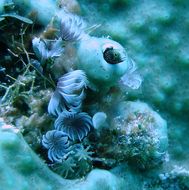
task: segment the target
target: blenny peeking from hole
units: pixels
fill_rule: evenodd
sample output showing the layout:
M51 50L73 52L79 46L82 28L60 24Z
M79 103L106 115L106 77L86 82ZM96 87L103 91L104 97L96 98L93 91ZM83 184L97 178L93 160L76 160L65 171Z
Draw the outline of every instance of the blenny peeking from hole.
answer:
M48 105L48 110L49 114L55 117L54 129L44 135L43 134L42 144L48 151L48 158L53 162L62 162L72 155L75 145L82 142L92 130L97 129L107 118L106 113L100 111L103 110L95 110L95 117L90 113L83 112L82 105L86 96L86 88L88 88L95 93L107 92L111 87L120 85L134 89L138 89L140 86L142 81L140 76L137 72L135 63L127 54L126 50L119 43L107 38L100 38L91 36L86 32L86 23L79 17L69 13L61 14L60 31L59 39L50 42L46 40L37 38L33 38L33 49L37 57L40 61L35 63L39 71L42 72L43 66L47 59L55 59L58 57L59 61L61 60L63 69L68 72L58 78L57 85ZM71 43L74 48L76 59L69 65L65 65L66 59L61 59L61 55L66 55L66 48L70 46ZM65 45L63 49L62 44L63 41Z

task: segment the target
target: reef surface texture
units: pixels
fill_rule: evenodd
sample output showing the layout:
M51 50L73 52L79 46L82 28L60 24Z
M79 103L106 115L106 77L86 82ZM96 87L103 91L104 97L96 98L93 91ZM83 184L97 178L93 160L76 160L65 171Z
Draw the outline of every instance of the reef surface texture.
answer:
M27 0L1 0L0 5L0 166L0 190L103 190L189 190L189 71L189 19L189 2L185 0L108 0L103 2L99 0L92 1L86 0ZM121 85L118 80L122 76L123 68L119 71L117 76L111 77L115 73L113 69L106 75L108 69L120 62L125 62L124 69L131 78L127 77L128 86ZM84 23L77 17L68 18L66 23L60 19L65 15L64 11L81 16L90 27L86 27ZM92 71L93 65L89 64L93 55L96 63L103 61L104 66ZM109 46L102 47L103 51L94 49L105 40ZM88 40L93 46L95 55L92 48L87 51L83 48ZM130 88L134 79L138 80L140 85ZM137 71L142 79L142 85L136 72L134 61L137 66ZM114 45L119 49L113 49L114 40L122 45ZM84 58L86 66L81 62ZM63 27L59 28L60 20ZM127 69L132 65L132 70ZM104 86L108 87L100 91ZM119 51L122 46L124 50ZM74 42L69 44L69 40ZM100 43L96 43L99 39Z

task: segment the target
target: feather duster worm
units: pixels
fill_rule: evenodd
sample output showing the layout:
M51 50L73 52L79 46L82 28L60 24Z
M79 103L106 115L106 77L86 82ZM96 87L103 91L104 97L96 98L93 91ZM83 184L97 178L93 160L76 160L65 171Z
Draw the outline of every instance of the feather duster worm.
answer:
M68 137L64 132L55 130L51 130L53 131L49 131L44 135L43 136L42 140L42 144L47 150L48 148L48 158L53 162L61 162L66 153L70 152L69 151L69 144Z
M60 32L61 38L65 41L77 41L81 39L86 35L84 31L85 25L84 21L79 17L75 15L69 14L65 14L62 19L61 21Z
M92 122L92 118L86 113L85 112L77 113L68 112L64 112L59 115L55 122L55 128L58 130L60 130L67 134L70 139L74 141L77 140L81 141L84 137L88 135L89 132L93 126Z
M87 86L88 81L84 72L80 70L75 70L64 75L59 79L57 84L57 88L50 100L48 107L48 110L49 114L56 116L62 112L64 110L66 110L74 112L79 112L81 108L83 99L85 98L85 95L84 90Z

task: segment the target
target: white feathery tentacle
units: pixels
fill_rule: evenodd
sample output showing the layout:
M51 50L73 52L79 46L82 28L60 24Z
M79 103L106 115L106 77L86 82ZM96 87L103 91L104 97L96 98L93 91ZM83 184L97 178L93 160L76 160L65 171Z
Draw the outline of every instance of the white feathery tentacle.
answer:
M61 32L61 36L64 41L76 41L81 40L84 36L88 35L84 32L85 25L84 21L78 16L77 15L69 14L64 14L62 17L61 24L61 28L60 26Z
M56 120L55 123L55 129L62 131L68 135L70 139L74 141L77 140L81 141L85 136L87 136L91 129L93 128L92 119L88 114L83 112L79 113L68 112L64 111L66 112L62 112Z
M61 96L57 91L57 89L53 94L48 105L48 112L50 115L57 116L64 110L66 109L61 97Z
M67 134L61 131L53 130L52 131L48 131L45 135L44 134L42 140L42 144L47 150L48 148L48 158L53 162L61 162L61 161L65 155L65 154L69 152L69 147L70 147Z
M67 106L69 110L77 112L80 111L82 104L83 99L85 98L85 94L84 89L87 87L88 81L84 72L80 70L76 70L68 73L67 74L62 76L58 81L57 86L57 91L60 96L61 96L63 104Z

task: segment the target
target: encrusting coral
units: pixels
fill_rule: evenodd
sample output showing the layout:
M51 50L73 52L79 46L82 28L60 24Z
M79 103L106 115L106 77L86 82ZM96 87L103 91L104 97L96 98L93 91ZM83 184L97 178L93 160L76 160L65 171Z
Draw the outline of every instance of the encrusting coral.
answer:
M93 170L87 178L83 178L79 180L68 180L64 179L51 171L39 156L35 153L32 150L25 141L18 129L10 125L7 125L0 117L0 151L1 155L0 159L1 167L1 180L0 182L2 190L12 190L19 189L17 190L28 189L38 189L45 190L49 189L66 190L74 190L79 189L83 190L88 189L92 189L91 185L93 186L102 180L106 183L115 184L110 180L109 182L110 177L116 181L117 186L115 187L120 189L120 179L110 172L103 170ZM63 176L66 177L67 172L72 170L70 167L74 168L76 165L71 157L66 163L62 165L63 167L59 171L64 173ZM110 184L110 189L114 190L112 188ZM67 167L68 168L64 167L67 163ZM105 178L106 175L109 178Z
M89 35L93 27L88 28L85 22L78 16L61 9L64 4L63 0L57 4L60 8L47 27L47 31L40 35L34 31L34 35L29 38L25 44L23 39L26 24L33 26L33 21L17 15L5 14L0 19L4 24L11 18L23 23L21 34L21 45L14 49L10 50L11 54L18 58L20 62L24 65L19 72L21 73L26 68L23 78L29 76L30 78L26 82L17 77L18 73L14 76L16 81L10 88L6 88L4 103L9 99L9 103L0 110L7 110L9 105L9 112L0 114L18 127L31 147L45 160L50 168L63 177L71 179L81 178L82 183L71 181L66 181L66 184L71 184L68 189L119 189L130 188L128 184L132 182L136 174L137 185L141 183L140 178L142 173L153 171L153 168L159 168L168 161L168 155L167 150L168 146L167 125L166 121L148 105L139 101L135 102L126 102L127 93L129 88L136 90L141 86L142 80L137 70L136 63L132 60L123 46L117 42L109 38L103 37L96 37ZM177 189L182 185L187 188L186 182L182 183L183 176L168 174L163 174L154 182L148 181L146 186L143 184L146 189L156 185L156 181L163 188L170 186L166 184L174 184ZM124 172L120 169L126 161L133 172L124 168ZM29 42L33 47L33 52L26 51L25 46ZM115 167L111 172L93 169L95 168L111 169ZM54 69L56 64L61 68L58 75ZM47 21L40 23L37 18L36 24L40 27ZM14 94L14 99L9 98L12 91ZM85 182L84 177L92 170ZM183 172L187 179L189 173ZM16 39L15 47L17 47L18 38ZM53 87L54 92L48 90ZM49 185L49 188L54 188L54 186ZM33 6L33 2L27 4ZM52 13L46 20L52 17ZM25 165L21 170L25 171ZM179 181L178 185L174 180ZM27 45L27 50L31 48ZM30 77L31 73L35 77ZM136 187L136 183L132 187ZM63 188L67 189L64 185Z
M89 87L93 89L93 90L108 89L113 86L116 85L117 82L121 80L121 77L125 75L132 70L134 66L133 62L128 56L124 48L118 43L110 39L105 38L89 37L87 39L81 40L79 44L78 45L78 49L77 53L78 59L77 67L85 72L90 83L89 82ZM123 84L127 85L127 80L125 80ZM111 57L111 61L109 60ZM140 86L139 84L137 88ZM123 77L122 80L124 79ZM141 82L141 77L140 80Z
M1 167L1 188L2 190L29 189L31 188L36 189L46 190L47 188L52 189L63 190L97 190L101 188L102 190L106 190L107 188L111 190L122 190L125 188L129 190L136 188L136 190L139 186L146 190L159 187L164 188L171 190L173 186L176 189L186 189L189 187L188 182L189 177L188 170L184 168L179 167L167 166L170 168L165 170L167 172L162 172L156 175L149 171L149 175L151 174L153 177L147 181L143 180L145 173L140 174L132 170L127 166L123 165L117 167L110 171L97 169L93 169L86 177L79 180L68 180L64 179L52 172L42 160L31 149L25 141L22 136L15 127L8 125L0 118L0 149L1 155L0 159ZM72 166L73 170L76 166L76 162L73 162L73 158L69 160L68 168ZM66 167L59 168L60 172L64 172L63 177L70 174L64 173ZM14 157L16 159L11 159Z
M141 102L119 102L114 110L110 116L114 120L110 120L109 127L102 127L101 130L97 129L98 138L94 140L90 138L91 142L96 150L96 154L100 157L106 158L110 158L114 159L118 163L123 162L127 162L137 168L145 170L151 168L158 166L162 163L167 160L167 149L168 145L167 128L167 122L163 119L146 104ZM99 143L95 143L96 140Z
M168 138L167 133L167 123L159 114L152 110L149 106L144 103L140 102L127 102L119 105L119 110L120 115L117 121L115 120L113 124L115 129L117 129L119 136L119 144L124 156L128 159L129 162L141 169L150 168L158 165L167 159ZM121 127L119 120L121 120Z

